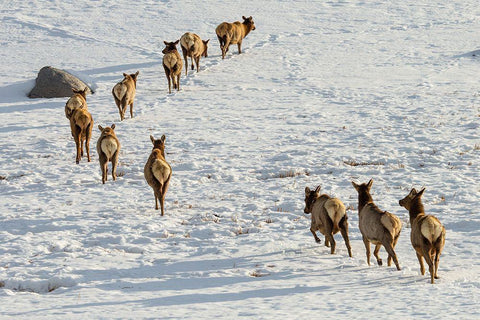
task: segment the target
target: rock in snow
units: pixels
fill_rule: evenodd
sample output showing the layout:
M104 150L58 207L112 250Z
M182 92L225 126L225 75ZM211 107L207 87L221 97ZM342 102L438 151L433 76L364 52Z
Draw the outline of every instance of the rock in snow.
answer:
M65 71L48 66L46 66L39 71L35 86L28 95L29 98L45 98L68 97L72 96L72 88L81 89L88 85L75 76ZM88 94L92 94L93 92L89 86Z

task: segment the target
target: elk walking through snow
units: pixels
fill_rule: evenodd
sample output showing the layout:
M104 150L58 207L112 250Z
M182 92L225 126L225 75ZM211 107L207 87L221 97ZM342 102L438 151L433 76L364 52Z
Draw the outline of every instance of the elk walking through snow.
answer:
M202 40L196 33L186 32L180 39L180 43L184 58L185 62L185 75L187 75L188 69L188 62L187 57L191 57L191 69L194 70L194 61L195 61L197 72L199 72L199 67L200 57L209 57L207 52L209 39L207 40Z
M119 141L115 133L115 124L112 124L111 127L107 127L103 128L100 124L98 127L101 133L96 145L97 151L99 157L99 161L102 172L102 182L104 185L107 180L108 166L108 162L112 162L112 176L113 180L116 180L116 168L118 164L118 159L121 146Z
M256 29L252 16L248 17L242 16L243 22L236 21L232 23L223 22L216 27L216 34L219 41L222 54L222 59L224 59L228 51L231 44L237 44L238 48L238 53L241 54L241 45L243 40L251 31Z
M183 67L183 63L180 55L176 47L180 40L173 42L163 41L166 46L162 51L163 55L163 65L166 76L168 81L169 92L171 95L171 87L173 82L173 89L180 90L180 80L181 72Z
M75 109L82 108L88 110L88 108L86 100L86 95L89 87L85 87L84 90L79 90L72 88L73 93L74 93L67 101L65 107L65 114L66 118L70 120Z
M121 121L125 120L125 114L128 104L130 107L130 114L133 119L133 109L134 99L136 94L136 90L137 78L139 74L139 70L136 73L132 74L123 73L124 79L113 87L112 92L115 102L119 111Z
M78 164L84 154L83 149L83 145L85 144L88 162L90 162L90 151L89 144L91 136L93 125L93 119L90 113L86 109L82 108L75 108L71 116L70 121L71 132L75 142L76 146L76 163Z
M336 244L333 235L340 231L348 251L349 256L352 257L351 247L348 235L348 218L344 204L337 198L333 198L325 194L320 194L320 185L314 191L307 187L305 189L305 204L304 213L311 213L311 225L310 230L314 237L316 242L320 244L320 240L316 234L316 231L320 231L325 237L325 245L331 247L331 254L335 253Z
M161 210L161 215L164 216L164 203L165 197L169 184L172 172L171 167L165 159L165 134L159 139L155 139L151 134L150 138L153 144L153 149L144 167L144 176L147 182L154 191L155 201L155 209L158 210L158 200L160 200Z
M428 263L431 280L431 284L434 284L434 279L438 279L438 270L440 255L444 247L446 231L444 227L436 217L431 215L425 215L424 208L421 198L425 190L425 188L418 192L415 188L412 188L409 194L404 198L399 201L399 205L407 209L409 213L411 229L411 243L416 253L417 258L419 262L422 276L425 274L425 268L423 262L423 258Z
M380 210L373 201L370 192L373 181L372 179L367 183L363 183L359 185L352 181L352 185L358 191L358 203L359 227L366 250L367 262L370 266L370 242L375 244L374 255L377 260L378 265L382 265L382 259L379 258L378 253L383 244L388 254L388 266L390 266L392 259L396 266L397 270L401 269L394 249L400 235L402 225L400 220L397 216L386 211Z

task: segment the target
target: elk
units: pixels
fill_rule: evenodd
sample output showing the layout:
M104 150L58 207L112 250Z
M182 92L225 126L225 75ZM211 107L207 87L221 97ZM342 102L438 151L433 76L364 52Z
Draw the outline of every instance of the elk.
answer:
M65 114L66 118L70 120L74 110L78 108L82 108L88 110L86 99L86 95L89 87L85 87L84 90L77 90L73 88L72 89L72 90L74 94L70 97L66 103L65 108Z
M226 54L228 51L231 44L238 44L238 53L241 54L241 47L242 41L251 31L256 29L252 16L248 17L242 16L244 21L242 22L237 21L232 23L224 22L218 25L215 31L217 35L222 53L222 59L224 59Z
M165 197L169 184L172 172L171 167L165 159L165 134L160 139L156 139L150 134L150 138L153 144L153 148L144 168L144 176L147 182L153 188L155 199L155 209L158 210L158 200L160 200L161 210L161 215L164 216L164 203Z
M116 180L116 168L118 164L118 159L121 146L119 141L114 131L116 125L112 123L111 127L107 127L103 128L100 124L98 127L101 133L96 146L99 157L99 161L102 172L102 182L104 185L107 180L108 166L108 162L112 162L112 176L113 180Z
M85 143L85 150L86 148L88 162L90 162L90 153L89 144L91 136L93 125L93 119L90 113L86 109L82 108L78 108L73 111L71 116L70 121L71 132L75 142L76 146L76 163L79 164L80 160L83 155L83 146Z
M374 255L377 260L378 265L382 265L382 259L379 258L378 253L383 244L388 254L388 265L390 267L392 258L396 266L397 270L401 270L394 248L400 235L402 224L400 220L397 216L386 211L380 210L375 204L370 194L370 190L373 183L372 179L367 183L363 183L359 185L352 181L352 185L358 191L358 203L359 227L366 250L367 262L370 266L370 242L375 244Z
M425 275L425 268L423 262L423 257L429 266L429 271L431 279L431 284L434 284L434 279L438 279L438 273L439 259L445 243L445 239L446 231L444 227L436 217L431 215L425 215L424 208L421 198L425 190L425 188L418 192L413 187L409 194L404 198L399 201L399 205L403 207L409 211L411 230L410 239L420 265L421 274Z
M305 189L305 204L304 213L311 213L311 225L310 230L313 235L316 242L320 244L320 240L316 234L317 229L325 236L325 246L331 247L331 254L335 253L336 244L333 235L340 231L348 251L349 256L352 257L351 248L348 235L348 225L346 211L344 204L337 198L332 198L326 194L320 195L321 186L318 186L314 191L307 187Z
M136 90L137 76L138 78L139 71L135 72L137 73L131 74L123 73L124 79L113 87L112 92L115 102L119 111L121 121L125 120L125 114L128 104L130 107L130 114L133 119L133 107Z
M166 46L162 51L163 55L163 65L167 79L168 79L169 92L171 95L171 86L173 81L173 88L178 90L179 92L180 88L180 80L181 72L183 67L183 63L180 55L176 47L180 40L173 42L163 41Z
M201 56L208 57L208 53L207 52L209 39L207 40L203 40L196 34L190 32L186 32L180 39L180 44L182 49L183 55L185 62L185 76L188 72L188 62L187 57L191 57L191 69L194 70L194 61L195 61L197 72L199 72L199 62Z

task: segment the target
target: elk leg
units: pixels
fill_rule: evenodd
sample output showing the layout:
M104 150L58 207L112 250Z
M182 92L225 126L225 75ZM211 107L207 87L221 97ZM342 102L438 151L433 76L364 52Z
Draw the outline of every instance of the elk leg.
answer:
M222 52L222 59L224 59L224 50L223 41L222 37L221 37L217 35L218 41L219 39L220 48Z
M177 91L180 91L180 74L181 76L180 72L177 76Z
M87 155L87 159L89 163L91 160L90 155L90 151L89 144L91 132L91 125L90 123L86 130L85 144Z
M381 247L381 244L376 244L375 246L374 253L373 253L375 257L377 260L378 265L381 266L383 265L383 261L382 260L379 256L378 254Z
M321 243L321 241L316 234L315 229L314 231L313 227L311 227L310 230L313 235L316 242L317 243Z
M187 75L188 71L188 62L187 55L186 51L187 52L185 48L182 45L182 50L185 63L185 75Z
M334 239L333 234L332 232L331 232L327 234L330 242L331 244L331 254L334 254L335 253L336 243Z
M170 76L167 75L168 82L169 94L171 94L171 81Z
M241 51L241 42L240 40L237 44L238 48L238 54L239 54L243 53Z
M108 163L107 161L103 164L102 169L102 182L104 185L107 180Z
M158 205L158 201L157 192L154 192L155 200L155 210L158 210L159 209Z
M76 129L76 135L75 133L74 138L76 146L76 162L78 165L81 158L81 145L80 134L78 129L76 126L75 131Z
M194 58L192 53L191 60L191 70L194 70Z
M397 235L394 239L392 248L394 249L398 241L399 237L400 234L397 234ZM391 266L392 262L392 256L390 255L388 255L387 264L389 266Z
M161 216L164 216L164 205L165 197L166 193L162 193L161 196L160 200L161 208Z
M367 263L369 266L370 264L370 243L368 239L364 236L362 236L363 241L366 249Z
M434 277L435 279L439 279L438 275L438 271L439 263L440 254L439 250L436 250L435 256L435 260Z
M130 113L132 119L133 117L133 101L130 105Z
M425 273L425 269L423 261L422 255L417 252L416 251L416 255L420 265L420 270L422 275L426 274Z
M434 284L434 268L431 254L431 250L425 250L424 248L423 252L423 256L429 268L429 271L431 280L431 284Z
M348 251L349 257L352 257L352 253L349 239L348 234L348 225L346 224L346 220L345 220L341 222L341 226L340 231L343 238Z
M199 66L200 56L199 56L195 58L196 62L196 67L198 73L199 71Z
M383 243L383 245L388 253L393 259L394 264L395 263L397 270L401 270L400 266L399 265L397 257L392 245L392 242L386 242L388 243Z

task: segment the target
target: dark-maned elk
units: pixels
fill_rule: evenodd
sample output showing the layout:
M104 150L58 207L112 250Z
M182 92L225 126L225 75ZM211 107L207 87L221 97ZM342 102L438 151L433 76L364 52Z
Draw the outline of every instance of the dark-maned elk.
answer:
M111 127L107 127L103 128L100 124L98 127L101 133L96 146L99 157L100 166L102 171L102 182L104 185L107 180L108 166L108 162L112 162L112 176L113 180L116 180L116 168L118 164L118 159L121 146L119 141L114 131L116 125L112 123Z
M74 110L78 108L82 108L88 110L88 108L86 100L86 95L89 87L85 87L84 90L77 90L73 88L72 89L72 90L74 94L70 97L66 103L65 108L65 114L66 118L70 120Z
M314 237L316 242L320 244L320 240L316 234L317 229L325 236L325 246L331 246L331 254L334 254L336 245L333 235L340 231L348 251L349 256L352 257L351 248L348 235L348 218L346 214L346 210L344 204L337 198L332 198L325 194L320 194L320 185L314 191L307 187L305 189L305 204L304 213L311 213L311 226L310 230Z
M203 40L196 34L190 32L186 32L180 39L180 44L182 49L183 55L185 62L185 75L187 75L188 69L188 62L187 57L191 57L191 69L194 70L194 62L195 60L197 72L199 72L199 62L201 56L208 57L208 53L207 52L209 39L207 40Z
M409 211L411 230L411 243L416 252L417 258L419 262L422 276L425 274L425 268L423 262L424 257L429 267L429 271L431 278L431 284L434 284L434 279L438 279L438 273L439 259L445 243L445 236L446 232L444 227L436 217L431 215L425 215L424 208L421 198L425 190L425 188L418 192L413 187L409 194L404 198L399 200L399 204Z
M151 153L144 168L144 176L147 182L153 188L155 199L155 209L158 210L158 200L160 200L161 210L161 215L164 216L164 202L166 193L168 189L169 183L171 177L172 171L171 167L165 159L165 134L159 139L155 139L151 134L150 138L153 144L153 148Z
M78 108L73 110L70 120L71 133L74 138L76 146L76 163L79 164L80 160L83 155L83 146L85 143L85 150L86 148L88 162L90 162L89 144L91 136L93 125L93 119L90 113L86 109Z
M173 81L173 88L178 90L179 92L180 88L180 80L181 72L183 67L183 63L180 55L176 47L180 40L173 42L163 41L166 46L162 51L163 55L163 65L165 72L166 76L168 80L169 93L171 93L171 86Z
M247 18L243 15L242 17L244 21L242 23L238 21L232 23L224 22L217 26L216 31L222 53L222 59L224 59L226 54L228 51L231 44L238 44L238 53L241 54L241 47L242 41L251 31L256 29L253 19L251 16Z
M115 102L119 111L121 121L125 120L125 114L128 104L130 107L130 114L133 119L133 108L134 100L136 93L136 87L137 79L139 72L138 70L136 73L132 74L123 73L124 79L113 87L112 92Z
M397 216L386 211L380 210L375 204L370 194L370 190L374 180L370 180L367 184L363 183L359 185L352 181L352 184L358 193L358 201L359 227L366 250L367 262L370 266L370 242L375 245L374 255L377 260L378 265L382 265L382 260L379 258L378 253L382 244L388 253L388 267L393 259L398 271L400 268L397 257L394 249L400 235L402 225L400 220Z

